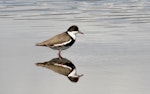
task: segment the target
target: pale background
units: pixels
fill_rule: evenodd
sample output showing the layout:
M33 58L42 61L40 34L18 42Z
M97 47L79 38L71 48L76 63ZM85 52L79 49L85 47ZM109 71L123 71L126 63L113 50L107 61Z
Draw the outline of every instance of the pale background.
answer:
M0 0L0 94L150 94L150 0ZM35 66L35 63L49 60L57 56L57 51L43 47L36 47L35 44L67 30L69 26L74 25L74 24L78 25L81 31L85 33L84 35L78 35L76 43L69 49L62 52L62 56L72 61L76 65L78 73L84 75L79 81L78 83L73 83L63 76L55 73L47 69Z

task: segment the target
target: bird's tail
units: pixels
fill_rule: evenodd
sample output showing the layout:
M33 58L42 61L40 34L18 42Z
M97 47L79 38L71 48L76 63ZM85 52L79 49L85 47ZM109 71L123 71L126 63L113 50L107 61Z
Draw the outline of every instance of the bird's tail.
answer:
M43 67L45 66L47 62L42 62L44 63L35 63L35 65Z
M36 46L47 46L43 43L36 43Z

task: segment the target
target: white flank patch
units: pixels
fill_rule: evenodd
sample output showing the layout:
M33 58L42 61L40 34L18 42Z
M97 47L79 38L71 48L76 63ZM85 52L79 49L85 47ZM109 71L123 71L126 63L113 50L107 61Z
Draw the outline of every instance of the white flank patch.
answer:
M76 73L76 69L75 69L67 76L70 77L77 77Z
M62 67L67 68L71 70L72 70L72 68L68 66L61 64L55 63L54 65Z
M71 32L67 32L75 41L76 38L76 33L77 35L78 31L72 31Z
M62 46L67 44L71 42L72 40L71 38L69 41L59 44L54 44L54 46Z

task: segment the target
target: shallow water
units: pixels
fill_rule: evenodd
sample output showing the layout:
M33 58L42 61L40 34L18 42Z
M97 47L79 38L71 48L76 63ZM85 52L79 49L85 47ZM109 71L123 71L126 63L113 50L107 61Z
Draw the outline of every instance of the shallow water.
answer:
M150 63L150 31L150 1L148 0L0 0L0 60L1 64L0 69L0 94L70 94L92 94L90 93L99 94L146 94L150 93L149 86L150 88L150 67L149 69ZM85 33L84 35L78 35L76 43L70 48L62 52L63 57L67 58L73 62L76 66L79 74L84 74L84 76L80 79L78 83L71 83L66 77L57 74L47 69L37 67L35 63L49 60L57 56L57 51L43 47L36 47L34 43L40 42L66 30L72 24L78 25L81 31Z

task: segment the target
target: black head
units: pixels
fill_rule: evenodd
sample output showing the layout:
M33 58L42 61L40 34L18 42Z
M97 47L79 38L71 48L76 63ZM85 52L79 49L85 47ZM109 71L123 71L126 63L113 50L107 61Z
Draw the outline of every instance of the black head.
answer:
M67 31L79 31L78 27L75 25L73 25L69 27Z
M70 76L68 76L68 79L72 82L78 82L79 78L83 76L83 74L79 75L76 75L76 77Z
M72 82L78 82L79 78L80 77L68 77L68 79Z

